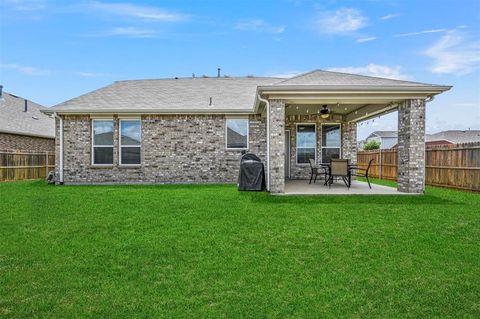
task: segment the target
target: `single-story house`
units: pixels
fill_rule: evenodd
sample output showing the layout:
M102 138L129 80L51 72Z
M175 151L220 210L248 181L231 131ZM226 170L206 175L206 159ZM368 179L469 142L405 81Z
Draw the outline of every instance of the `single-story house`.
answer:
M207 77L120 81L42 111L56 117L56 168L60 182L65 184L84 183L236 183L241 152L245 150L257 154L266 165L267 189L273 193L284 193L286 179L308 178L310 172L309 159L313 159L318 163L327 163L332 158L345 158L355 162L357 150L357 122L378 115L398 110L399 118L399 178L398 189L403 192L422 193L424 186L425 104L435 95L450 89L451 87L317 70L286 79L263 77Z
M480 130L446 130L448 131L443 131L432 134L426 134L426 143L427 147L432 146L455 144L467 143L480 142Z
M17 152L55 152L55 120L41 112L45 107L26 99L7 92L3 91L3 86L0 86L0 151Z
M374 131L365 139L365 143L366 143L372 140L376 141L380 143L380 149L389 149L396 145L398 140L398 132L396 131Z

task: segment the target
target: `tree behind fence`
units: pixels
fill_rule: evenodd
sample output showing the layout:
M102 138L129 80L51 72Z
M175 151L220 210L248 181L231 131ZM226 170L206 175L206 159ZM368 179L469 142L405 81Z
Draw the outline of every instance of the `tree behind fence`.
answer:
M467 143L465 144L459 144L429 147L426 151L426 172L425 181L427 185L431 185L461 189L480 191L480 143ZM397 149L388 149L384 150L360 151L357 156L357 162L358 166L366 168L370 159L375 159L371 167L370 174L372 177L391 180L396 180L398 172L397 168L398 160L398 153Z
M33 179L45 178L50 170L54 170L55 164L55 155L51 152L37 152L33 153L27 152L4 152L0 151L0 181L9 181Z

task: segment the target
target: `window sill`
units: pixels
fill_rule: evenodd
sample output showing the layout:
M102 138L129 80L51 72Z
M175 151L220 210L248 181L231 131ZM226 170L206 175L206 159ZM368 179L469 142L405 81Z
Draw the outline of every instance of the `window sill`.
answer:
M226 148L226 151L247 151L250 149L246 148L241 148L243 149L237 148Z
M100 169L103 168L113 168L114 165L112 164L94 164L90 165L90 168Z
M123 169L127 169L131 168L130 169L140 168L143 166L140 164L122 164L118 165L118 168Z

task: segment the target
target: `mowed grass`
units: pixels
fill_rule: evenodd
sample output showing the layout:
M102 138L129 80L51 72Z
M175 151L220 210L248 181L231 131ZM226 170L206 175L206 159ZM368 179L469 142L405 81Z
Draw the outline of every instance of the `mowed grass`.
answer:
M272 196L265 193L240 193L231 185L192 186L50 186L41 181L0 183L0 318L77 318L162 318L247 317L264 318L375 317L387 318L450 317L478 317L480 313L480 194L428 187L425 196L322 196L298 197Z

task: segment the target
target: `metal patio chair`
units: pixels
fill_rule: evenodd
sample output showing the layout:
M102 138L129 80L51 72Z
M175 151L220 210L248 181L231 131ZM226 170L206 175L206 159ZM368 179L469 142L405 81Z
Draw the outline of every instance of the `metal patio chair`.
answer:
M335 177L340 177L343 181L349 190L350 186L350 176L348 164L348 160L346 159L331 159L329 177L327 181L329 188L330 188L332 183L333 183Z
M369 179L369 173L371 166L371 165L374 160L375 159L371 159L368 164L367 168L365 168L351 167L351 175L353 176L362 177L366 178L368 185L370 189L372 188ZM361 172L356 172L359 171Z
M323 174L326 181L327 179L327 171L325 167L319 166L316 164L314 159L309 159L310 169L311 167L311 172L309 184L311 184L313 178L314 182L316 184L317 176Z

